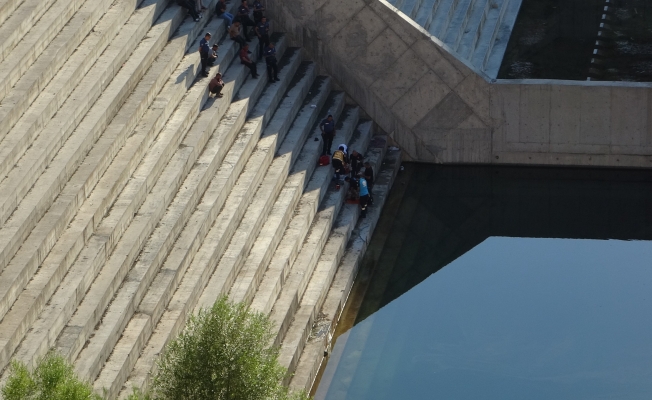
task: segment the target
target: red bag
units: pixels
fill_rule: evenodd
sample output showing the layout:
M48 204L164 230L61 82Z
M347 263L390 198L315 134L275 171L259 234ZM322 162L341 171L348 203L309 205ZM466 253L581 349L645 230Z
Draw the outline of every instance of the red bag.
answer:
M330 157L327 155L321 155L318 161L320 166L330 165Z

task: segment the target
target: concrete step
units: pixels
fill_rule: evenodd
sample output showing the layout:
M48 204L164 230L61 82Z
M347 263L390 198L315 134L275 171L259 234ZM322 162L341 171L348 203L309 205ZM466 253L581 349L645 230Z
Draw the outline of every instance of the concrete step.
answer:
M489 7L484 25L478 36L477 42L474 49L470 54L470 60L472 64L492 77L492 71L487 70L488 61L491 57L493 48L500 33L500 38L508 42L513 26L513 21L515 22L516 15L520 6L520 0L502 0L495 0ZM513 19L509 19L509 23L505 24L505 18L508 12ZM496 67L494 76L499 71ZM500 54L501 62L503 54Z
M213 275L208 283L207 288L201 296L195 309L198 311L200 308L204 308L212 306L220 295L228 293L234 282L238 272L231 269L220 269L219 262ZM311 125L306 126L302 125L300 129L301 134L299 136L294 132L290 132L283 146L279 152L282 157L288 157L291 155L285 153L283 147L288 146L294 147L294 143L297 137L305 137L305 132L315 127ZM295 168L301 164L302 155L307 158L311 154L304 154L302 150L295 162ZM314 136L312 133L307 140L306 145L317 142L311 141ZM309 177L312 171L308 171L307 174ZM227 263L226 266L229 267L233 264ZM225 254L221 253L220 258ZM295 158L293 153L292 158Z
M99 96L101 80L112 78L114 63L122 58L112 56L116 53L125 53L136 38L122 36L136 33L129 28L124 28L114 42L113 51L107 50L84 80L75 90L58 113L42 131L39 137L32 141L28 150L0 184L0 221L4 222L0 234L0 266L6 266L28 234L45 213L99 136L123 103L135 88L138 82L167 41L171 32L179 25L178 10L171 9L162 14L163 22L153 27L148 38L141 43L108 86L106 91ZM134 27L146 34L150 22L142 18L143 14L153 16L157 6L153 5L132 21L136 23ZM132 111L143 113L148 101L155 93L146 93L140 107ZM72 216L63 208L56 211L68 220L57 227L63 228ZM44 255L48 250L39 249ZM97 68L97 77L93 72Z
M33 282L33 298L33 305L29 306L29 314L37 315L43 303L57 286L72 264L76 262L61 285L66 290L59 290L36 322L17 353L17 357L30 364L41 351L47 351L90 285L93 279L138 208L180 141L190 120L195 116L202 100L206 98L206 86L198 86L186 96L179 109L170 120L166 121L196 77L198 60L195 51L185 57L142 121L133 132L76 216L41 267ZM140 165L138 172L148 171L143 180L131 179L118 203L113 202L137 167L143 155L158 134L158 139L147 153L144 163ZM12 333L4 344L3 357L10 348L15 346L22 336ZM226 57L226 65L220 65L223 70L235 53L227 48L222 55ZM182 35L169 44L180 41L184 51L187 39ZM109 215L113 220L103 219L110 206L111 211ZM24 305L31 301L27 295ZM152 83L144 81L146 86Z
M298 173L294 173L289 175L273 208L242 267L234 282L229 295L232 301L250 303L261 281L267 265L282 238L283 234L291 219L308 180L310 178L309 171L303 170ZM286 161L285 155L289 155L291 163L297 160L299 155L303 155L304 159L311 159L310 155L315 153L314 140L306 143L306 136L313 125L317 120L318 114L313 110L309 109L297 118L305 128L303 132L297 132L297 128L293 130L293 135L288 136L276 154L282 157L277 160ZM326 94L330 85L330 79L320 79L310 91L323 94L318 98L314 97L307 99L306 103L315 109L321 109L326 101ZM288 168L292 170L292 164ZM211 298L206 305L210 304Z
M440 2L440 0L422 0L414 18L415 22L425 28L431 24L432 16Z
M187 133L151 189L142 205L115 246L115 250L106 261L102 270L60 336L55 346L60 353L75 361L75 368L84 379L92 379L103 363L103 359L109 354L112 346L110 342L118 339L121 324L126 323L124 314L135 308L146 290L155 268L147 268L165 259L166 251L148 251L144 246L156 246L159 239L166 243L174 243L173 238L158 238L159 234L167 228L177 232L183 224L167 226L162 218L166 216L166 210L178 206L173 201L177 193L185 191L185 181L211 135L211 131L202 126L201 129L188 129L197 115L195 110L190 119L186 119L187 126L177 131ZM266 83L264 79L246 81L238 93L244 99L231 105L245 116L262 91ZM189 92L207 93L205 85L196 85ZM137 170L132 179L145 182L148 178ZM239 64L237 80L242 80L245 76L244 68ZM190 108L197 110L201 108L201 94ZM284 53L285 39L279 45L279 53ZM183 193L192 197L188 201L193 203L194 192ZM84 343L93 334L92 343ZM129 195L129 185L124 191ZM103 325L98 326L101 317ZM98 236L103 234L98 228ZM153 160L158 157L152 153ZM99 332L94 328L103 328ZM111 213L106 219L111 220ZM117 211L114 205L112 212ZM120 214L122 206L118 206ZM98 351L90 352L91 348ZM237 125L233 131L238 131ZM83 347L84 353L79 353Z
M261 189L254 194L256 187L265 185L265 179L261 179L269 162L260 162L262 157L271 159L270 152L261 151L269 135L264 138L253 149L253 146L277 105L296 71L300 57L297 51L291 58L296 61L296 65L288 64L282 67L280 74L281 82L271 85L254 110L251 117L239 136L251 143L249 153L253 150L253 154L246 167L229 196L229 200L220 217L231 218L234 229L244 211L244 219L249 218L248 214L258 199ZM189 253L190 248L196 250L212 222L206 212L196 212L189 225L185 227L178 240L136 311L138 319L149 319L153 327L157 324L195 253ZM94 384L98 390L110 386L110 392L117 394L136 361L123 356L117 358L114 353ZM116 345L116 349L134 349L136 355L140 354L143 346L134 346L134 341L138 342L142 336L147 340L152 335L152 326L141 325L147 329L144 333L136 329L137 335L123 336ZM300 82L300 86L287 94L293 98L285 98L284 103L300 102L314 78L314 65L309 65L309 73ZM220 187L220 201L213 203L212 207L214 216L224 203L227 194L234 187L233 183L229 186ZM292 113L277 114L276 122L286 118L287 122L280 121L282 125L289 126L297 109ZM248 159L247 155L240 155L235 152L230 157L243 164ZM226 179L220 176L219 182L234 181L236 173L228 172L231 176ZM221 239L227 242L233 235L232 229L230 233ZM231 206L236 198L239 210L234 210ZM123 376L116 377L115 371L123 371ZM247 209L248 202L253 195L254 199ZM201 238L198 230L203 225ZM209 180L215 173L208 175Z
M45 51L41 51L35 61L23 74L19 73L25 65L19 60L10 65L8 60L0 65L5 79L0 78L0 119L4 122L0 126L0 138L13 145L0 144L0 160L7 158L17 161L16 157L24 152L24 144L31 141L34 133L44 126L94 64L127 20L133 13L140 0L119 0L110 9L106 1L86 2L47 47ZM5 137L20 119L21 126L11 136ZM27 112L25 119L20 117Z
M288 268L289 273L279 280L284 283L272 310L270 316L274 326L279 329L274 341L274 345L279 345L282 340L295 308L296 304L302 295L312 270L315 265L334 219L337 215L344 199L345 190L333 190L327 192L320 211L316 214L315 219L295 260ZM344 111L344 116L342 120L342 128L338 133L342 135L341 142L348 143L358 122L359 112L358 107L347 107ZM261 293L263 298L269 295L271 284L266 287L262 286L256 297ZM252 303L252 308L257 311L262 311L256 305ZM268 272L277 272L269 267ZM271 282L276 287L276 282Z
M87 0L25 0L0 27L0 33L2 40L0 47L0 100L4 98L7 92L29 68L55 37L86 1ZM99 5L100 9L107 5Z
M366 249L380 216L381 211L400 165L400 151L391 151L385 157L379 171L376 176L376 183L373 190L374 198L374 205L368 210L367 218L359 221L352 234L343 256L335 273L334 277L328 276L334 272L326 268L319 273L315 273L315 278L320 277L322 283L333 282L321 287L328 290L324 298L324 292L319 290L312 291L310 287L307 292L313 296L304 296L298 316L309 316L302 322L312 323L307 341L298 361L289 385L292 390L310 390L326 353L330 354L332 337L344 306L346 302ZM284 345L281 351L285 358L285 363L295 361L296 348ZM296 327L299 332L302 327L298 322ZM317 280L314 286L319 286Z
M522 3L522 0L504 0L509 2L504 6L505 10L502 16L498 30L495 36L490 49L488 53L485 57L483 69L488 76L492 78L496 78L503 60L506 49Z
M4 314L26 283L32 276L58 238L61 225L65 227L80 207L88 192L92 190L98 179L110 164L116 167L114 156L122 147L130 131L135 127L138 116L142 114L155 93L162 86L181 58L186 48L190 44L188 39L193 30L199 30L187 24L181 28L184 33L175 40L159 55L157 64L149 70L115 118L104 132L102 138L96 143L84 162L65 185L61 195L27 239L28 246L22 247L3 272L3 276L13 278L4 280L0 286L0 308ZM86 204L96 208L92 213L87 206L80 218L86 222L83 226L75 226L77 233L75 247L80 247L98 222L93 219L103 215L117 193L115 184L111 193L103 193L100 201ZM32 300L40 299L35 302L40 304L44 293L39 292L37 297L31 296ZM73 260L76 254L66 253L64 259ZM57 265L57 269L67 269L69 262ZM129 149L144 152L145 148L136 146ZM48 276L44 271L41 267L41 276ZM129 162L133 163L133 152L129 152L132 157ZM41 286L44 281L36 280ZM74 222L81 222L78 216ZM127 177L123 173L123 182ZM122 166L128 165L123 162ZM31 305L26 308L31 309Z
M330 182L331 173L321 173L322 169L330 171L330 167L326 167L315 169L318 157L321 153L322 141L315 141L314 138L319 138L320 131L317 126L311 134L290 175L288 182L304 182L304 193L299 201L296 211L283 235L281 240L274 251L269 264L263 263L262 271L264 274L262 278L254 273L254 278L242 277L232 294L232 298L250 302L251 309L268 314L278 294L287 274L287 270L295 260L299 249L305 237L325 191L325 185L321 182L325 179ZM344 93L335 92L330 95L320 114L319 120L325 118L328 114L332 114L337 122L344 107ZM254 279L257 289L252 300L250 292L252 284L245 282L249 279ZM350 133L340 130L337 134L337 140L343 139ZM340 123L340 128L349 126Z
M61 233L67 226L106 168L112 161L114 154L121 148L128 133L135 125L137 116L132 113L142 114L155 93L164 84L166 75L173 71L178 61L174 52L182 54L185 48L183 44L173 52L160 59L161 62L148 72L148 79L138 86L118 115L124 115L121 111L127 111L126 118L118 118L113 120L104 134L103 138L98 141L86 157L86 161L75 171L69 164L70 158L79 156L78 143L69 142L56 157L50 168L36 183L29 193L26 199L28 207L21 206L0 232L6 233L7 244L6 250L11 249L13 241L18 241L15 247L22 245L2 272L0 288L0 312L4 315L25 286L30 280L52 248ZM2 359L3 363L9 355L4 352L16 345L15 329L4 330L0 335L7 342L3 344ZM94 227L93 214L85 215L87 223L81 230L79 246L88 236ZM50 207L31 233L25 233L41 215L41 208ZM62 190L54 204L48 203L44 196ZM88 144L93 138L83 137L84 130L81 130L80 137L89 147L95 143ZM41 303L42 295L40 292L31 296L37 303ZM56 178L49 173L59 174L61 189L55 185ZM11 324L23 320L10 318ZM21 234L27 236L21 244ZM31 306L22 311L32 312ZM103 127L96 125L95 129L99 130ZM72 174L69 180L64 176ZM40 285L45 282L37 280ZM69 261L75 260L73 255Z
M185 323L185 319L194 307L213 272L221 254L229 243L230 236L224 235L224 220L229 219L227 215L240 200L240 195L229 199L230 204L224 206L224 212L217 216L229 191L225 189L231 163L225 162L216 175L186 229L191 233L191 226L201 226L197 234L201 236L193 242L192 254L186 257L185 262L190 264L177 289L164 312L146 347L137 362L121 396L125 397L131 392L131 387L146 388L149 384L150 374L155 366L154 363L157 356L172 337L176 336ZM295 103L301 104L297 97L305 90L299 81L287 94L265 131L265 136L276 135L282 136L290 127L283 112L285 110L290 116ZM325 84L310 87L311 96L306 99L288 135L293 135L293 130L307 129L304 125L313 120L309 115L317 112L305 102L323 102L330 86L330 79ZM218 223L211 228L217 217ZM231 158L238 159L238 153ZM305 79L311 79L309 73ZM183 247L192 247L185 243ZM187 242L184 238L183 243Z
M455 50L462 59L469 59L477 44L485 23L492 4L490 0L475 0L474 8L467 24L467 28Z
M80 354L76 363L77 370L83 371L101 366L104 361L102 355L108 356L134 312L139 312L151 318L151 326L156 324L179 280L178 274L183 274L187 265L182 262L188 257L185 237L181 238L183 246L178 243L172 248L205 191L207 186L223 159L224 150L220 151L223 146L206 147L195 166L191 171L147 242L134 266L128 274L125 282L115 296L104 315ZM255 108L275 109L299 63L301 58L298 51L291 51L284 69L285 79L278 84L269 86ZM95 384L100 388L107 385L111 387L110 392L116 395L133 366L124 359L112 358ZM246 124L239 138L237 147L241 149L242 138L246 135L245 151L238 156L236 163L249 166L252 161L246 162L253 150L253 159L257 160L258 149L254 149L254 144L266 120L262 116L255 121L257 126L250 122ZM238 181L237 190L245 185L245 180L249 178L248 185L255 189L263 172L252 172L251 168L246 170ZM117 346L124 347L129 338L124 338ZM242 208L245 208L249 197L245 195ZM193 232L196 236L195 227L190 227L187 231ZM122 371L121 376L116 376L116 371ZM151 327L145 337L148 338L151 333Z
M304 341L299 346L299 339L306 337L297 326L302 326L306 323L302 318L304 314L296 314L300 309L300 304L305 304L307 299L314 295L315 284L322 285L320 278L320 271L326 265L337 264L349 235L357 219L358 205L342 204L349 184L345 184L338 190L331 188L326 195L332 201L337 202L335 207L331 206L337 214L329 217L330 221L324 221L324 217L330 213L328 199L326 203L326 208L318 213L311 234L318 233L319 237L326 237L320 242L312 242L308 238L301 253L310 253L311 260L305 264L296 262L287 284L283 289L272 311L272 317L277 323L277 344L282 345L279 360L285 367L291 367L293 372L295 367L294 357L298 360ZM370 124L366 123L358 132L356 140L352 143L364 154L371 137ZM375 163L380 163L382 149L370 149L365 159L377 170ZM289 360L288 346L293 348L293 359ZM288 311L292 316L283 315Z
M428 30L432 35L443 41L444 35L452 18L452 16L459 0L440 0L440 4L437 8L436 12L433 13L433 17Z
M475 0L459 0L455 11L453 15L447 30L442 40L452 49L455 50L462 38L467 28L469 20L474 10Z
M321 108L326 100L326 89L313 89L323 94L317 104L309 104L315 108L300 115L295 121L292 129L282 142L277 141L274 147L270 147L270 151L276 152L276 157L271 165L263 183L227 249L216 267L217 271L233 271L232 276L237 278L231 289L232 293L242 290L246 292L255 291L252 278L261 274L266 264L277 245L303 191L305 177L288 176L294 164L298 159L300 154L306 156L310 149L305 143L318 117L316 110ZM217 299L214 292L210 292L201 297L201 306L208 307ZM260 218L261 214L271 213L268 218ZM317 82L322 87L324 82ZM246 269L241 270L246 263ZM316 100L312 98L308 102Z
M0 24L3 24L4 22L22 2L22 0L0 0Z

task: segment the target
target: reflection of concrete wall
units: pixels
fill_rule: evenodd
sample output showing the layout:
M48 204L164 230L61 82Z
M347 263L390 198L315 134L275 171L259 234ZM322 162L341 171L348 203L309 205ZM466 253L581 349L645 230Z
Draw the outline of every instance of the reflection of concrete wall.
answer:
M492 113L496 119L493 134L492 152L495 162L538 164L633 166L652 167L652 127L648 116L652 110L648 97L651 86L647 84L626 85L613 83L545 82L507 82L491 85L492 99Z
M408 159L438 163L506 163L584 165L643 166L652 164L652 134L648 116L652 109L652 102L648 104L648 92L652 85L638 84L629 86L575 82L498 82L491 84L477 71L448 52L447 47L383 0L272 0L268 5L277 28L287 32L294 44L303 46L309 54L403 149Z

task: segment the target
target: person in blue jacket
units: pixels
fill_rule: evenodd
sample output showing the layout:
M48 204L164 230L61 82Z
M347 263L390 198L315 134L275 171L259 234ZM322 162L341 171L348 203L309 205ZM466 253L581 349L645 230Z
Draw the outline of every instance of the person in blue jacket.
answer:
M368 188L368 184L365 178L364 171L363 167L358 175L359 177L358 183L359 189L359 202L361 209L361 213L360 217L365 219L368 205L370 200L370 196Z

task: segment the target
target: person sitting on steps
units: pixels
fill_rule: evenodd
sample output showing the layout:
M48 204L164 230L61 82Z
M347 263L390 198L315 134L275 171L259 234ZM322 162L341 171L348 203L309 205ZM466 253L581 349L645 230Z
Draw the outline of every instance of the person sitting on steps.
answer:
M200 19L199 15L197 12L195 8L195 4L190 0L177 0L177 4L182 7L187 9L188 12L194 20L197 23Z
M244 44L246 45L240 50L239 55L242 64L248 67L250 70L252 78L254 79L258 78L257 70L256 65L249 57L248 54L250 54L249 48L248 44Z
M231 39L240 45L240 51L247 44L245 40L241 35L241 26L240 22L236 21L234 21L229 31L229 35Z
M214 65L218 58L218 56L217 52L219 47L217 43L216 43L212 45L212 48L210 52L209 51L208 62L211 67L212 66Z
M221 18L225 21L227 25L227 29L228 29L232 26L233 22L234 16L233 14L227 12L227 6L224 0L219 0L216 5L216 15Z
M209 96L211 93L214 94L220 98L223 96L221 92L224 86L224 83L222 79L222 75L218 72L215 77L209 82Z
M237 20L242 24L243 32L245 38L248 42L251 41L249 33L247 27L255 27L255 23L251 19L249 16L250 11L248 5L247 0L242 0L241 6L238 9Z

